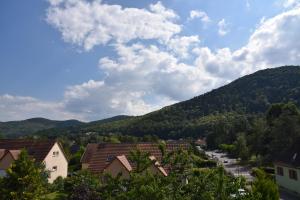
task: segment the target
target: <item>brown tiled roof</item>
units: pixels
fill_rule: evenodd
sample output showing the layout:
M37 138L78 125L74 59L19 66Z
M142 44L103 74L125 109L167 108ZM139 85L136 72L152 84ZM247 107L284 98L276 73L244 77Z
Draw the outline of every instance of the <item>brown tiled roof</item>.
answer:
M36 161L41 162L42 162L56 142L55 140L37 140L19 139L0 139L0 149L13 150L11 152L13 156L17 156L18 152L14 150L20 150L24 149L27 150L28 154L32 156Z
M81 160L82 163L89 163L88 169L95 173L101 173L112 160L114 158L117 156L124 155L128 158L131 151L137 148L144 152L149 152L151 156L154 156L158 162L161 162L162 155L158 147L158 144L154 143L123 143L119 144L105 143L100 144L89 144ZM187 143L179 142L181 143L175 142L170 142L166 144L166 151L169 152L173 151L179 148L187 149L189 145ZM130 163L133 167L135 166L131 163Z
M98 146L98 144L95 144L92 143L88 144L84 153L81 158L80 162L83 163L89 163L92 156L97 150Z

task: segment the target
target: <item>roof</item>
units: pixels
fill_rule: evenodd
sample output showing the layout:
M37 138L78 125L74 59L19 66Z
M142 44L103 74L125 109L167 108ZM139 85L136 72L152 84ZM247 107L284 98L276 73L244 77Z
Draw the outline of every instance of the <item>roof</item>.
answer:
M282 164L290 166L297 168L300 168L300 138L297 140L296 140L294 144L284 152L279 155L275 162L275 163Z
M21 152L21 150L8 150L8 151L12 156L14 160L17 160L19 156L19 155Z
M197 145L201 145L206 146L206 140L204 139L199 139L195 141L196 146Z
M164 176L167 176L167 172L165 170L160 164L155 157L156 156L151 156L148 158L152 161L156 161L154 163L154 165Z
M81 160L82 163L89 163L88 169L95 173L101 173L107 166L112 160L109 158L114 158L118 156L124 155L128 158L131 151L137 148L144 152L149 152L151 156L154 156L158 162L162 162L161 161L162 156L157 143L122 143L118 144L106 143L100 144L88 144L86 150ZM166 152L170 152L180 148L187 149L188 147L188 143L180 142L168 142L166 145ZM134 163L129 164L134 167Z
M122 156L116 156L114 159L114 160L118 160L125 168L128 172L132 171L132 168L130 164L125 155L120 155ZM107 166L106 169L109 165L110 166L111 163L113 163L113 161Z
M41 162L43 161L48 154L51 149L56 142L56 140L37 140L19 139L0 139L0 149L3 149L10 150L10 152L13 156L14 157L18 156L18 151L22 150L23 149L27 150L28 154L32 156L36 161ZM0 150L0 154L1 156L1 152Z

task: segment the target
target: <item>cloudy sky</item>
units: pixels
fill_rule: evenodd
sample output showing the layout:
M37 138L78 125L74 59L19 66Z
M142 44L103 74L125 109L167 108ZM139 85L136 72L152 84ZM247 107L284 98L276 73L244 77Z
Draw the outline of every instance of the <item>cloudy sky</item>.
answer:
M216 88L244 75L261 69L286 65L298 65L300 61L300 0L163 0L159 1L151 0L34 0L9 0L0 2L0 121L19 120L34 117L43 117L60 120L73 118L85 121L96 120L121 114L140 115L180 101L188 99Z

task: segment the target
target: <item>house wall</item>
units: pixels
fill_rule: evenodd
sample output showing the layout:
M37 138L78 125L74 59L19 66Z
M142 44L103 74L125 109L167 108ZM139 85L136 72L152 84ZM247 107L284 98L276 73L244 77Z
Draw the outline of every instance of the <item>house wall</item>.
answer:
M291 168L289 167L277 164L275 164L275 167L276 181L278 185L293 192L300 194L300 169ZM290 179L289 176L289 171L290 169L294 170L297 172L298 180ZM278 175L277 172L277 167L282 167L284 172L283 176Z
M150 165L148 169L149 171L150 172L152 173L150 174L158 175L162 175L161 171L153 164L151 165Z
M10 153L7 153L0 161L0 170L5 170L10 167L10 166L14 161L14 159Z
M112 162L104 171L111 174L114 178L115 177L121 172L122 174L122 178L124 178L128 179L130 177L129 174L128 170L127 170L121 162L117 159L113 160Z
M50 171L50 176L48 180L51 183L58 177L60 176L64 178L67 177L68 169L68 162L63 152L59 146L58 143L55 143L51 150L50 150L48 154L44 160L45 166L47 168L45 169ZM58 151L58 156L53 156L53 152L55 152ZM57 170L53 170L54 165L55 166L57 166Z
M82 163L82 167L83 171L84 169L88 169L89 164L87 163Z

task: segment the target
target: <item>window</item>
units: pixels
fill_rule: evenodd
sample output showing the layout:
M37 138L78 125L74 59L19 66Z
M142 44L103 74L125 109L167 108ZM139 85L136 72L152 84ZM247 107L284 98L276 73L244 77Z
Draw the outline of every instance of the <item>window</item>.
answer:
M291 179L298 180L297 173L295 170L289 170L289 178Z
M277 167L277 175L284 176L284 172L282 167Z
M53 157L58 157L59 153L59 151L54 151L53 153Z
M114 158L114 156L112 155L108 155L106 159L106 162L111 162Z
M53 166L52 168L52 172L57 171L57 166Z

